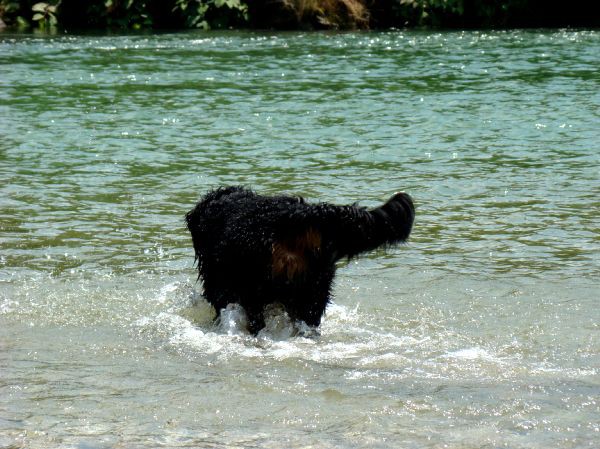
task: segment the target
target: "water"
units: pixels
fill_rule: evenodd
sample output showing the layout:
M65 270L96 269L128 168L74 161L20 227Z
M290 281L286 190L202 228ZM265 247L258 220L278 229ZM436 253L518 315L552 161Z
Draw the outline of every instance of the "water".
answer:
M600 439L600 354L598 293L600 269L600 73L600 34L596 31L333 33L204 33L126 36L0 36L0 410L0 448L308 448L596 448ZM212 309L202 300L183 216L207 189L223 184L249 184L262 193L294 192L312 200L376 205L401 188L412 194L418 209L411 244L341 266L320 336L297 337L283 314L273 310L268 329L255 338L242 331L243 312L233 308L221 325L214 325Z

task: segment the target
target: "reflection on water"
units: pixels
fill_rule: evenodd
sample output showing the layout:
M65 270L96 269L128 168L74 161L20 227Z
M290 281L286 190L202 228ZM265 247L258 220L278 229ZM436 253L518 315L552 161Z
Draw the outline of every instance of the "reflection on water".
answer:
M0 447L322 447L593 447L598 435L600 352L596 300L600 270L598 133L600 78L596 67L600 36L596 31L510 32L246 33L35 37L0 34L0 177ZM202 300L183 216L205 190L221 184L246 184L263 193L289 192L310 200L377 205L398 189L411 192L418 210L411 243L340 267L334 300L316 336L273 309L268 328L256 339L243 331L243 312L233 307L225 321L214 323L214 311Z

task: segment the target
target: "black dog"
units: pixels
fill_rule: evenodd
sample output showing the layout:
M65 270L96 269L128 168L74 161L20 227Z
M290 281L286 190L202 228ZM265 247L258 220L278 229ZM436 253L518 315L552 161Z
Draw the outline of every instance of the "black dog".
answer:
M200 276L203 280L204 296L218 312L230 303L240 304L247 313L250 331L255 334L265 325L263 311L265 306L274 303L282 304L292 319L299 319L311 326L318 326L329 300L337 261L343 258L352 258L363 252L405 241L409 236L414 218L414 207L410 196L404 193L396 193L384 205L370 210L356 205L338 206L324 203L308 204L302 198L285 196L264 197L242 187L222 187L208 193L185 217L192 239Z

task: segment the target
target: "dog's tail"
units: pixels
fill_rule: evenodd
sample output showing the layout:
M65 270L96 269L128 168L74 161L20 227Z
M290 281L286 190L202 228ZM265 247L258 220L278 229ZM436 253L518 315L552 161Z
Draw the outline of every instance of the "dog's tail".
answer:
M325 226L329 227L329 237L332 241L335 259L351 258L361 253L373 250L379 247L388 246L406 241L410 234L414 220L415 212L413 201L408 194L401 192L393 195L386 203L379 207L370 210L356 206L328 206L322 204L324 215L329 215L329 219L325 220ZM327 223L334 224L332 228Z

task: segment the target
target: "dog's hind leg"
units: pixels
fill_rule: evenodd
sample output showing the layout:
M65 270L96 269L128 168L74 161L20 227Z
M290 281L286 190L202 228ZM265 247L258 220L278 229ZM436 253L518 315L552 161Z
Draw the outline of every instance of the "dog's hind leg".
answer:
M254 305L255 301L249 300L247 296L242 295L228 288L223 287L216 289L209 288L204 290L203 295L208 302L213 306L216 312L215 322L218 323L222 318L222 311L226 309L231 304L237 304L244 310L248 323L248 329L252 334L256 335L265 325L263 314L263 305Z
M244 310L248 319L248 330L255 335L265 326L265 321L263 315L263 310L264 304L254 298L256 297L248 291L240 291L232 285L214 285L210 283L205 283L203 295L209 303L213 305L217 313L216 321L218 321L222 310L226 308L228 304L239 304Z
M335 270L324 266L312 267L311 271L303 278L292 284L292 288L288 290L286 300L282 301L292 319L302 321L312 327L318 327L325 312L326 308L330 301L332 283L334 278Z
M255 337L261 329L265 327L264 310L262 307L248 306L247 305L244 307L248 320L248 329Z

